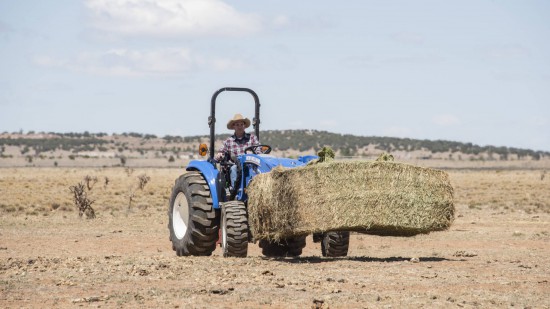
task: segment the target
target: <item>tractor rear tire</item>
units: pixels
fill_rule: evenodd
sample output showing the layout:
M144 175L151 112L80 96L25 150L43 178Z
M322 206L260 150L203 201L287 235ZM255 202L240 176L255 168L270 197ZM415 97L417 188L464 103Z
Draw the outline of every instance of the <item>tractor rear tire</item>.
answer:
M297 257L301 255L304 247L306 246L306 236L298 236L280 240L279 242L266 240L260 240L259 245L262 249L262 254L268 257Z
M222 252L224 257L246 257L248 248L248 234L249 230L248 225L247 211L244 203L240 201L230 201L222 204L222 210L221 219L222 239L221 243L222 247Z
M350 235L350 231L332 231L330 232L323 233L323 238L321 244L322 256L327 257L343 257L347 256L349 245Z
M215 209L213 209L211 194L209 187L203 176L199 172L193 171L182 175L176 180L171 195L168 213L169 219L168 227L170 232L170 239L172 243L172 247L178 256L210 256L216 247L216 242L218 238L219 222L219 217Z

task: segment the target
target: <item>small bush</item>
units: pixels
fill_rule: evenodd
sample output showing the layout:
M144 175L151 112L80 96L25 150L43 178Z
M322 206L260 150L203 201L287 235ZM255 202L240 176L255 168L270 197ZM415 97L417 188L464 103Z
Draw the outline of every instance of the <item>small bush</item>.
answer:
M96 218L94 209L90 206L96 201L89 199L86 190L86 186L81 182L76 185L70 187L70 190L73 194L74 205L78 208L80 218L84 213L88 219Z
M84 179L84 181L86 184L86 186L89 191L92 190L93 186L97 183L98 179L96 176L92 177L88 175L86 175Z

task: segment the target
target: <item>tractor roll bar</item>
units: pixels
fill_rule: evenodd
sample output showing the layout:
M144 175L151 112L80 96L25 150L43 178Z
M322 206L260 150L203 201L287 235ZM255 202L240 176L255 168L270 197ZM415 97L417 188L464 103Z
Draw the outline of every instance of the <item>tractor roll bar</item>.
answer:
M211 101L211 114L208 119L208 123L210 128L210 159L214 158L215 131L215 124L216 120L215 115L215 107L217 96L221 93L225 91L237 91L246 92L250 93L253 97L255 102L255 115L252 121L255 130L255 134L259 140L260 112L259 114L260 106L260 102L258 97L256 93L252 90L247 88L231 87L225 87L216 91L213 95Z

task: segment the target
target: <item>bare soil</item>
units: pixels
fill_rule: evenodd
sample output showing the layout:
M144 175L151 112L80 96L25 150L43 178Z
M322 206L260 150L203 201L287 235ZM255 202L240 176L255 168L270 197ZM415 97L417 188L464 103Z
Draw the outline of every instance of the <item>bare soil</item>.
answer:
M0 308L112 308L133 307L166 308L444 308L550 308L550 300L550 180L538 171L489 172L463 171L450 172L455 192L457 218L449 231L439 232L408 238L352 234L348 258L322 258L320 246L308 238L304 254L298 258L264 258L257 244L250 244L248 258L222 258L219 247L211 257L176 257L168 240L166 196L177 171L167 172L150 171L153 189L157 177L166 177L158 185L169 187L158 195L146 192L145 197L157 199L160 206L144 207L143 202L130 209L116 201L108 208L99 202L95 205L98 217L94 219L79 218L76 212L60 208L29 212L24 209L24 197L17 198L19 204L12 206L14 193L10 189L18 179L8 170L0 170L0 193L4 208L0 209ZM14 171L22 179L33 179L33 169ZM71 196L66 188L57 192L61 200ZM30 190L28 194L35 198L42 193ZM54 184L43 191L57 190Z

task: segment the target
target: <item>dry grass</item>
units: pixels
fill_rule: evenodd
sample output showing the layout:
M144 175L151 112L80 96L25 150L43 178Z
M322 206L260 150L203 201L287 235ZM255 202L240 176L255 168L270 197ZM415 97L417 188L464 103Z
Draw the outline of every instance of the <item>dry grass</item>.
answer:
M470 171L467 170L463 171L453 171L449 173L451 177L451 182L455 188L455 199L458 203L466 205L470 208L488 208L515 211L520 210L529 213L550 213L550 180L547 176L545 170L516 170Z
M78 210L74 203L70 187L81 182L85 182L86 177L100 180L101 185L95 185L88 193L88 197L94 201L94 208L97 215L128 210L128 201L131 196L134 208L140 209L149 208L165 211L168 203L168 198L175 178L185 170L179 169L140 169L108 168L102 169L80 168L5 168L0 170L0 213L24 213L28 215L47 215L52 211L61 211L72 212ZM135 190L143 184L143 174L151 178L142 190Z
M169 197L175 179L184 171L183 169L159 168L137 169L130 174L123 168L0 168L0 215L47 215L53 212L77 213L69 187L83 180L87 175L98 178L98 182L92 189L90 198L95 199L94 208L100 217L108 213L115 213L127 210L129 193L139 182L138 175L146 174L152 178L143 191L138 193L134 200L135 210L146 208L166 212ZM467 205L470 209L489 208L504 211L524 211L528 213L550 213L550 176L542 170L495 170L489 171L467 170L449 170L448 172L454 191L454 205Z

